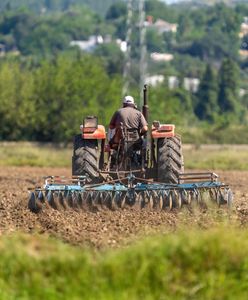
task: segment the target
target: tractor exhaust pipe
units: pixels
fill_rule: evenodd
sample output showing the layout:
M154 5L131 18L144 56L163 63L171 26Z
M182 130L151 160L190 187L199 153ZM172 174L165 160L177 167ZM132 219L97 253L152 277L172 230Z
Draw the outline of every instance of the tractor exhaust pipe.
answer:
M147 84L145 84L143 90L143 103L142 112L148 124L149 114L148 98L148 88Z

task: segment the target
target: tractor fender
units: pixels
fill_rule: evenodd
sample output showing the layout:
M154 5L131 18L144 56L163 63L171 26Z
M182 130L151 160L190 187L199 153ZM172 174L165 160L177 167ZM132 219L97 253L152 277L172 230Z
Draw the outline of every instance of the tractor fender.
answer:
M174 137L175 135L175 125L173 124L159 124L159 127L155 127L153 124L152 127L151 135L153 139L163 138L167 138Z
M94 139L101 140L106 139L106 134L105 127L102 125L98 125L97 128L92 131L92 128L84 128L81 124L80 129L81 127L82 137L84 139Z

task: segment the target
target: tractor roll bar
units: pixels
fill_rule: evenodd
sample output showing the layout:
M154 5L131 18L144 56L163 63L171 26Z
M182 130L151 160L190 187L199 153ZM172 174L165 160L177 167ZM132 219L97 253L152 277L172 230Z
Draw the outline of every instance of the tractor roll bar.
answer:
M148 87L145 83L143 90L143 103L142 112L147 122L148 122L149 117L149 113L148 98Z

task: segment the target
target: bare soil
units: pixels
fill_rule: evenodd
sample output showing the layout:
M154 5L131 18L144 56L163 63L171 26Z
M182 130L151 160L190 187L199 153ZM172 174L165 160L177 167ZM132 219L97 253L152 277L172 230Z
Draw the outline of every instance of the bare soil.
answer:
M248 172L241 172L237 171L229 172L219 172L222 181L229 184L234 192L235 202L231 213L225 208L215 208L210 211L202 211L198 210L193 212L186 209L179 211L166 211L127 209L115 211L105 210L94 212L70 209L57 211L51 208L47 208L38 214L31 213L27 208L28 198L28 189L43 183L42 176L53 175L59 175L70 176L70 169L56 168L12 167L1 167L0 174L0 234L7 234L19 231L29 233L47 234L72 244L91 246L95 248L116 247L123 246L140 236L158 233L167 233L180 228L197 226L204 229L213 226L223 221L233 223L237 226L247 226L248 222L248 190L247 186L248 178Z

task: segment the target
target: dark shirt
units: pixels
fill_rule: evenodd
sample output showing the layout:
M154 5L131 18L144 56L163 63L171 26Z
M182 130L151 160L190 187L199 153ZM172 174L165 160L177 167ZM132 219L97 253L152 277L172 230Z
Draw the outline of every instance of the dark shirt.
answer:
M141 130L144 126L148 125L143 115L140 111L133 107L128 106L122 108L115 112L115 113L112 118L110 123L110 127L115 128L116 128L120 127L120 123L122 122L124 127L128 129L134 129Z

